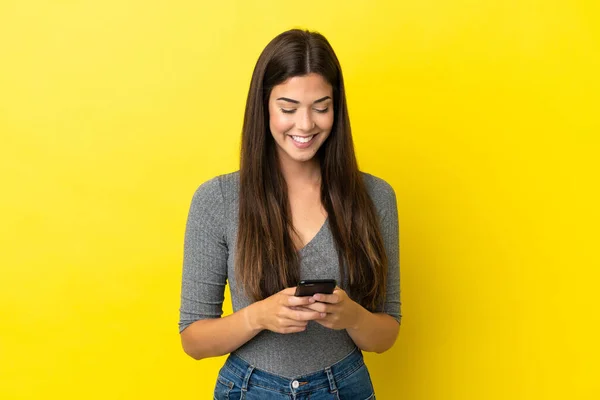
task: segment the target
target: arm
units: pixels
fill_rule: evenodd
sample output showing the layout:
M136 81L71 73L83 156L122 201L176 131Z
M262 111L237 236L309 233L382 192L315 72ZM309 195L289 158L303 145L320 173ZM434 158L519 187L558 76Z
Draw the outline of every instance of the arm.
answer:
M218 177L200 186L194 195L187 220L185 236L179 329L183 348L185 353L196 359L219 356L232 352L254 337L263 329L284 334L304 331L308 321L320 317L320 313L310 310L294 310L293 307L307 305L313 303L315 299L294 297L295 288L288 288L276 293L264 300L256 302L228 316L221 318L225 287L227 279L227 261L229 250L225 237L225 204Z
M262 330L257 324L252 322L252 315L259 303L254 303L249 306L223 318L219 318L200 320L193 323L184 330L181 334L181 342L185 353L197 360L204 358L219 356L227 354L237 349L258 334Z
M313 310L326 313L326 316L315 321L320 324L331 329L345 329L358 347L364 351L381 353L391 348L395 341L399 331L399 322L387 313L372 313L351 299L344 290L337 288L332 295L316 294L312 296L317 302L307 307Z
M309 320L315 320L322 315L318 312L309 310L293 309L314 303L314 299L307 297L294 297L295 287L285 289L261 301L256 302L228 316L221 318L196 321L183 331L181 335L182 343L185 353L198 360L204 358L224 355L233 351L254 337L261 331L266 329L277 333L286 334L304 331Z
M394 318L387 314L383 313L372 313L361 306L357 304L358 308L357 317L357 321L354 326L347 328L348 334L359 348L364 351L381 353L391 348L395 342L399 331L400 324Z
M399 235L397 207L395 194L393 188L382 180L377 191L376 204L380 217L380 226L388 261L386 294L385 301L372 313L348 297L344 290L337 288L332 295L317 294L312 297L318 302L308 307L314 310L327 313L326 317L316 321L330 329L346 329L350 337L361 350L380 353L389 349L394 344L398 334L401 320L400 305L399 262Z
M218 332L230 337L233 331L244 331L249 340L251 333L246 329L232 328L231 324L239 325L242 312L237 313L229 318L221 318L225 287L227 280L227 267L228 249L225 237L225 213L224 200L218 177L202 184L194 193L188 215L185 233L179 328L183 348L186 353L196 359L216 355L222 346L212 341L219 337ZM238 346L242 344L240 335Z
M357 316L356 323L351 327L347 331L358 347L366 351L372 351L380 353L391 348L395 341L399 332L401 319L399 251L399 229L397 204L394 189L386 182L381 180L381 187L378 191L377 200L380 218L380 227L388 262L386 293L385 302L373 314L357 304Z

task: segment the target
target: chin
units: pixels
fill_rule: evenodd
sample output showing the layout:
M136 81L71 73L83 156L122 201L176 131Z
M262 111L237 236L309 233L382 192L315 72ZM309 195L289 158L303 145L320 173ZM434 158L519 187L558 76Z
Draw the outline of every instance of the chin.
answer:
M298 152L292 151L294 152L284 151L285 157L286 158L292 161L300 163L312 161L315 157L316 153L298 154Z
M297 162L307 162L313 160L315 155L311 153L309 156L309 154L303 155L299 155L289 154L288 152L287 157Z
M314 159L315 158L313 154L312 156L308 157L303 157L294 159L298 162L308 162Z

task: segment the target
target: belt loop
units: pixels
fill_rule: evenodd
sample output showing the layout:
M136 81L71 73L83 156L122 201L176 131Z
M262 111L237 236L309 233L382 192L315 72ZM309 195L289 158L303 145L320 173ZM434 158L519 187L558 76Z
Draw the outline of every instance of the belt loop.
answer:
M332 368L328 367L325 369L328 379L331 393L335 393L337 391L337 387L335 381L333 373L332 374L331 369Z
M247 370L243 381L242 387L242 391L245 392L247 391L248 383L251 375L255 367L251 365L250 365Z

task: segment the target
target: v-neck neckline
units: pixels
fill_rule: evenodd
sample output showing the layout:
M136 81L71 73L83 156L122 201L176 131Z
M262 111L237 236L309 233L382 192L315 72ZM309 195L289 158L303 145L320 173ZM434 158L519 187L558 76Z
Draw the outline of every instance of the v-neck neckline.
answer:
M327 216L324 222L321 227L317 232L301 249L297 250L297 253L300 254L306 251L307 248L311 247L312 243L316 241L316 240L321 234L325 229L329 221L329 216Z

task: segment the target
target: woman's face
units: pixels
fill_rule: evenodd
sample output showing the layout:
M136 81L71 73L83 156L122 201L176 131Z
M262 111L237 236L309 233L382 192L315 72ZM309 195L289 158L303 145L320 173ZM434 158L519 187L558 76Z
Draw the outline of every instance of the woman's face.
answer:
M293 77L274 87L271 92L268 104L270 131L277 145L279 157L282 162L306 162L311 160L329 135L332 127L334 118L333 107L333 93L331 85L319 74L312 73L304 76Z

